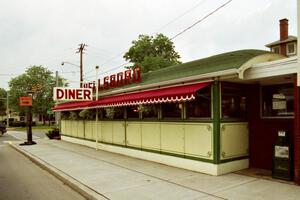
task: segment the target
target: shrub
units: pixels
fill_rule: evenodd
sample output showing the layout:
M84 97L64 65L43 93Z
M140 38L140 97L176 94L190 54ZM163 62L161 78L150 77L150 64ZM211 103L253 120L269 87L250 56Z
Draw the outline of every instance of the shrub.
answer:
M54 129L47 131L49 132L45 134L47 135L49 139L60 139L59 129L57 128L52 128Z

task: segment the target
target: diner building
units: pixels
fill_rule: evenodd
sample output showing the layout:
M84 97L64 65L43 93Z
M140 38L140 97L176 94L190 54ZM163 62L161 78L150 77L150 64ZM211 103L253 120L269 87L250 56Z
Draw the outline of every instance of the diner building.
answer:
M62 103L55 106L53 110L61 113L60 128L62 139L100 149L178 167L213 175L219 175L247 168L256 168L270 170L274 167L274 145L278 137L278 133L284 131L288 139L289 151L292 152L291 162L294 179L299 181L300 155L299 116L299 90L296 84L297 64L297 56L289 57L270 51L247 49L229 52L141 74L138 68L106 78L99 88L99 96L91 101Z

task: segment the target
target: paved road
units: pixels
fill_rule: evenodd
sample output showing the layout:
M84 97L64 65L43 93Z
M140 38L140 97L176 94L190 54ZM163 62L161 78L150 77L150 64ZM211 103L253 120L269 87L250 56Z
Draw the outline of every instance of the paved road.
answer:
M0 139L0 200L42 200L80 200L84 198L47 172L37 166L28 159L18 152L13 149L7 144L2 141L9 140L17 140L9 134L4 134Z
M4 141L13 141L18 140L18 139L7 133L3 134L5 135L0 136L0 145L3 145L4 143ZM1 163L1 159L0 161Z

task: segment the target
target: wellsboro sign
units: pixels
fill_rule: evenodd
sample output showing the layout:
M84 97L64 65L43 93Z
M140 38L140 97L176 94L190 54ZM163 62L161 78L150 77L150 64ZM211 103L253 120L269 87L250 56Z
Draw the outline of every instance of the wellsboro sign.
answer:
M120 87L134 83L140 83L141 81L141 72L140 67L136 66L131 69L125 70L125 71L110 75L111 76L105 76L104 78L96 80L98 81L98 91L105 90L113 88ZM94 91L96 91L96 81L94 81L92 82L83 84L83 88L90 88Z

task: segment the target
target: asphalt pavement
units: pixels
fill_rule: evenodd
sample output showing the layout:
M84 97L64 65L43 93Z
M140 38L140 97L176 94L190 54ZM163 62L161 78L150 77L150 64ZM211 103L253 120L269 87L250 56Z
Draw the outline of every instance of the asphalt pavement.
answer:
M80 200L85 198L52 175L38 166L26 157L18 152L9 145L6 141L25 141L27 136L25 132L18 132L12 136L9 131L0 137L0 200L41 200L39 199L48 200ZM34 139L39 139L44 138L45 133L34 134Z
M95 199L118 199L122 200L163 199L190 199L213 200L225 199L240 200L296 200L300 199L300 187L296 185L290 184L232 173L220 176L213 176L168 166L152 162L134 158L86 147L84 146L63 141L51 140L45 139L37 139L37 145L29 146L19 146L17 142L11 142L12 147L18 150L44 168L50 171L63 179L67 184L76 185L75 189L82 193L88 193ZM18 135L18 132L12 132L11 135Z
M6 144L2 144L0 147L0 197L1 200L45 200L79 200L86 199L76 192L71 189L62 182L46 171L37 166L33 163L27 158L15 150L10 146ZM7 139L9 137L3 137Z

